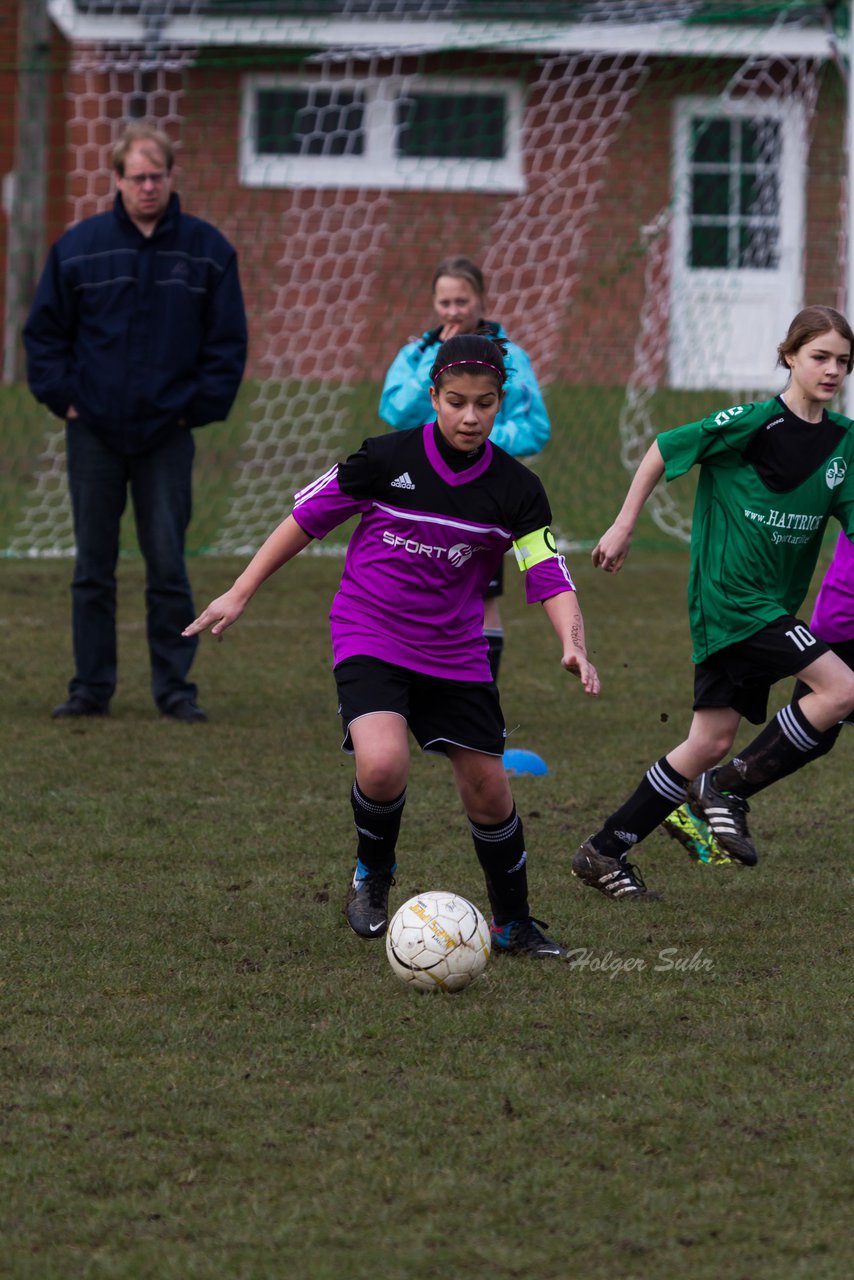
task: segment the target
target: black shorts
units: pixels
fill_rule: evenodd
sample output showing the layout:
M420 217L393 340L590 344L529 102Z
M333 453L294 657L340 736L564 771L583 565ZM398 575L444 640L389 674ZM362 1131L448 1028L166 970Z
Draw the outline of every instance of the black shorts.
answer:
M494 576L490 581L484 593L484 599L500 597L503 593L504 587L504 560L502 560Z
M352 754L353 748L349 730L352 722L362 716L378 712L396 713L405 720L422 750L446 754L448 744L495 756L503 756L506 730L496 685L491 682L456 681L425 675L370 657L353 657L340 662L334 670L338 691L340 713L345 736L341 749Z
M787 614L746 639L716 652L695 667L694 710L730 707L753 724L760 724L766 721L769 690L776 682L799 672L830 650L830 646L816 637L805 623Z

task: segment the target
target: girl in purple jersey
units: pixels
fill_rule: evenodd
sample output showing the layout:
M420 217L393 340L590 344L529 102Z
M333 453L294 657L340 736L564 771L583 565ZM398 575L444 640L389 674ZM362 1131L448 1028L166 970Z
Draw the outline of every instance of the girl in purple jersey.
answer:
M483 273L472 260L464 256L446 257L435 269L432 282L432 303L438 327L408 341L393 360L385 378L378 415L397 431L421 425L432 416L428 390L430 370L441 342L459 334L488 331L504 343L505 366L508 376L492 436L493 442L515 457L529 457L540 452L548 442L551 430L547 410L528 355L522 348L508 340L500 324L484 319L487 292ZM504 643L504 631L498 602L504 591L503 563L484 593L484 629L493 679L497 680Z
M560 957L562 949L529 913L524 835L502 760L505 730L497 689L491 678L483 627L483 591L511 547L525 576L528 602L541 602L558 637L563 668L578 676L586 694L599 693L599 678L586 653L583 621L570 575L550 532L551 511L540 478L488 440L503 398L506 373L501 345L485 335L465 334L442 343L432 368L429 393L436 420L406 431L367 439L359 450L298 494L293 511L273 532L229 590L207 607L185 633L219 635L239 617L256 590L268 577L307 546L356 514L361 518L349 542L341 582L330 613L335 675L345 736L342 748L355 754L356 774L350 797L358 836L356 865L345 903L346 920L359 937L381 938L388 925L388 902L410 765L409 730L423 750L447 754L467 817L492 909L491 933L497 951L537 957Z

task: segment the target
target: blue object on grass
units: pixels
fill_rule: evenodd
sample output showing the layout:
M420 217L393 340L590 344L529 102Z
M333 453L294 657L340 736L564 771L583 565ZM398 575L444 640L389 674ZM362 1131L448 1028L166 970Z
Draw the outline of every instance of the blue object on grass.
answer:
M541 776L549 773L548 767L541 757L532 751L519 749L505 750L503 759L505 770L509 773L516 775L528 774L536 776Z

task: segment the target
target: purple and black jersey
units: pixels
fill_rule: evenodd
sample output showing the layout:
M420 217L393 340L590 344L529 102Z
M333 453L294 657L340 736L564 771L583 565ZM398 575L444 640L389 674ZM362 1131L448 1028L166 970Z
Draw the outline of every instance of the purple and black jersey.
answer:
M356 514L362 516L349 542L342 579L330 613L334 663L356 656L371 656L428 675L460 680L487 681L491 679L483 628L483 593L513 542L550 525L551 509L538 476L487 440L480 457L462 471L452 468L444 459L435 438L438 428L431 422L423 427L367 439L359 450L296 495L293 516L307 535L319 539ZM527 600L529 604L575 589L561 554L555 554L526 570Z
M826 572L816 600L810 626L817 636L826 642L833 645L854 641L854 542L841 530L832 560Z

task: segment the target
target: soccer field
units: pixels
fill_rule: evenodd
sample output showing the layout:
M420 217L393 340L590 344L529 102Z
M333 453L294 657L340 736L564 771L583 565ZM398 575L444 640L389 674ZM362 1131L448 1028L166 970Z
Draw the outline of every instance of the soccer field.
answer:
M121 562L120 688L108 721L51 723L69 673L68 562L0 563L4 718L2 1135L4 1278L59 1277L432 1280L437 1277L828 1280L850 1276L850 934L851 733L813 769L755 799L751 820L761 858L757 869L695 866L666 835L647 840L638 861L663 902L615 905L570 879L569 856L652 760L674 745L690 715L689 645L683 607L687 553L639 550L618 579L594 574L585 556L572 560L604 693L592 703L559 668L552 631L511 578L506 597L507 644L501 689L512 745L538 751L551 771L513 786L528 838L533 911L575 952L570 964L491 959L484 976L461 996L419 995L395 979L381 945L363 944L347 930L340 907L352 859L349 758L341 756L325 616L341 561L305 556L267 585L221 644L204 638L196 669L210 725L191 727L158 720L148 693L140 562ZM440 759L415 759L392 906L421 889L452 887L485 908L485 893L448 768ZM229 583L238 562L197 558L191 566L199 606Z

